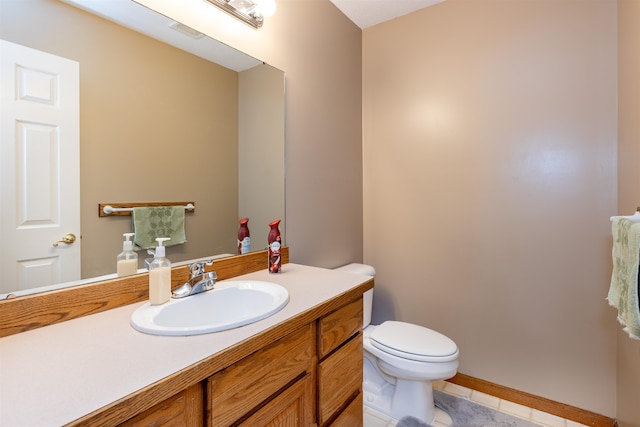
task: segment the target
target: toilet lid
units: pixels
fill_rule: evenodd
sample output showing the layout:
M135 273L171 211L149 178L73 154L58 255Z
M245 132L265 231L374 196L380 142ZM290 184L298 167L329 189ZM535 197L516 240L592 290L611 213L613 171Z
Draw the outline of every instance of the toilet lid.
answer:
M408 359L420 361L432 361L435 359L442 361L447 361L455 359L458 353L457 345L451 339L440 333L418 325L395 321L386 321L375 328L370 335L370 343L381 350L394 355Z

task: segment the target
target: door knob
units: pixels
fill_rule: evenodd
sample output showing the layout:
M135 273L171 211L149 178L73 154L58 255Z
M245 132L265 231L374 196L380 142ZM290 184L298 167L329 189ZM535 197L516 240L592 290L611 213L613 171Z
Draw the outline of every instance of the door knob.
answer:
M62 240L56 241L57 242L53 243L53 247L58 247L59 242L60 243L71 244L75 243L76 237L73 233L69 233L64 236L63 236Z

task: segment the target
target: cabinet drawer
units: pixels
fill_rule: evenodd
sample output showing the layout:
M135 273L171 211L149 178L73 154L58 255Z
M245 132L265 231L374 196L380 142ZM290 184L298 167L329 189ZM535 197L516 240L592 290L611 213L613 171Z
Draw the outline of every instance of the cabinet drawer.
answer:
M363 418L363 395L361 392L349 405L330 425L332 427L361 427L364 425Z
M363 379L363 345L362 334L360 333L341 348L319 364L318 369L318 392L319 424L323 425L349 402L357 394L361 391Z
M320 319L318 323L318 356L320 360L357 332L362 329L363 314L362 301L362 297L327 315Z
M210 426L228 426L250 412L304 372L311 370L313 356L312 325L300 329L213 375L207 380L207 418Z

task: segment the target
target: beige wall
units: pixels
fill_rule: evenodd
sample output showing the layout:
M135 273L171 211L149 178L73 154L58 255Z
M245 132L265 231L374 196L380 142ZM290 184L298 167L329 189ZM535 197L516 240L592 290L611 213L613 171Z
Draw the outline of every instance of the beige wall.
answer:
M640 114L640 3L636 0L619 0L618 5L618 78L619 87L618 126L618 212L628 214L634 211L640 204L640 167L640 122L638 118ZM640 406L637 401L640 394L640 342L632 340L618 327L617 360L617 418L621 427L640 427Z
M187 243L167 249L167 256L173 261L235 251L238 214L238 156L237 149L238 127L238 73L211 63L55 0L2 1L0 38L77 61L80 65L81 166L82 278L115 272L115 257L122 249L123 233L132 231L131 217L98 218L98 203L195 201L196 213L186 215ZM140 257L140 263L148 256L145 251Z
M395 318L431 327L453 338L460 348L460 372L613 417L615 413L615 314L605 301L610 275L610 216L616 212L616 6L615 0L557 1L450 0L363 31L364 260L377 268L374 321Z

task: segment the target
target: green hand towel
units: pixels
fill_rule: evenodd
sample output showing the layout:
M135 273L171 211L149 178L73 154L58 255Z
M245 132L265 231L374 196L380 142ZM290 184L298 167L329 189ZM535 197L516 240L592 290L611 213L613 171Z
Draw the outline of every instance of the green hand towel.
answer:
M628 333L631 338L640 339L640 314L638 282L638 277L640 261L640 224L625 218L614 218L612 226L613 242L612 256L613 260L613 269L610 287L607 298L609 304L618 309L618 320L624 327L624 331Z
M152 248L157 246L156 238L161 237L169 237L171 240L164 242L163 246L168 246L185 243L186 239L184 224L185 216L185 210L184 206L161 206L159 207L149 207L133 208L133 220L135 236L134 243L139 247L145 249Z

